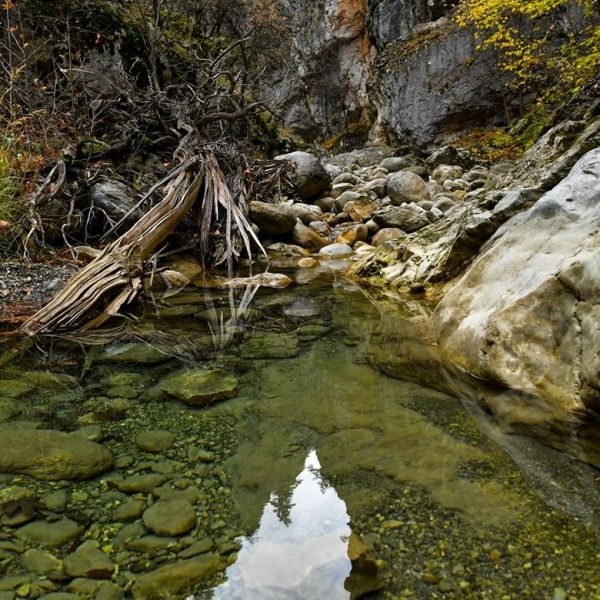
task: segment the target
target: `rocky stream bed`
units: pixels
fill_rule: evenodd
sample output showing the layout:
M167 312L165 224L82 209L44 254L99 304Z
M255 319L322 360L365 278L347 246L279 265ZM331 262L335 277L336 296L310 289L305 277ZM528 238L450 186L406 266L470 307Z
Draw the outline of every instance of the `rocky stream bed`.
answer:
M148 300L140 327L147 340L116 342L101 349L82 348L64 341L40 345L2 369L0 389L0 598L95 599L130 598L358 598L370 593L382 598L600 598L598 510L599 472L525 437L507 435L476 408L449 395L385 376L377 369L382 345L411 316L384 297L374 298L341 275L339 263L330 268L295 268L287 273L294 285L285 289L260 288L250 306L237 315L241 293L196 286L155 305ZM412 310L429 311L424 303Z

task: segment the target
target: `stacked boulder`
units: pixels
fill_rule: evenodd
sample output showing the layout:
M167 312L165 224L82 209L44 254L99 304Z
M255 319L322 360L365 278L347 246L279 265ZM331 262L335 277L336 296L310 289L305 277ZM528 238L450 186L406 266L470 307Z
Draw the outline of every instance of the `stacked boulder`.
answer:
M364 254L387 242L414 234L439 220L466 200L482 193L488 181L489 173L484 167L467 168L463 164L445 164L448 153L438 151L425 160L412 154L393 156L393 148L382 161L381 154L366 149L338 155L322 163L315 155L304 152L296 152L276 158L291 161L294 169L291 179L298 197L282 203L274 204L251 202L250 216L264 244L275 253L301 257L317 252L321 258L345 258L355 253Z

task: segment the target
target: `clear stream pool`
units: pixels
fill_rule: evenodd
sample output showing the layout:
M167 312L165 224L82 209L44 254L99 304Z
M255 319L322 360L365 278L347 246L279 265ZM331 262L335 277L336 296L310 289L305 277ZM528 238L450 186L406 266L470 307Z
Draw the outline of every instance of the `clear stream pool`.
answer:
M33 458L27 474L0 474L0 598L213 598L221 600L342 600L358 598L600 599L600 471L532 439L505 433L475 403L439 392L439 371L419 372L412 378L431 388L387 376L379 368L398 328L428 307L400 312L393 300L377 299L334 272L293 272L298 283L284 290L191 288L167 299L148 300L131 338L97 350L64 341L42 342L0 372L0 444L19 444L19 431L61 430L102 445L114 456L113 467L87 480L43 480ZM227 399L199 408L177 398L177 378L196 369L210 370ZM409 369L418 340L410 341L402 358L403 369ZM157 519L147 512L154 505L162 507ZM21 452L37 452L49 456L42 446Z

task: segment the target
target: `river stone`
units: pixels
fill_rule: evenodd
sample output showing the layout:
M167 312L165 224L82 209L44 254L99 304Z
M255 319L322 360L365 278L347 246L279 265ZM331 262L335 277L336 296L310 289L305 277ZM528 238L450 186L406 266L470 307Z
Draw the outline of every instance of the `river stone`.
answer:
M294 152L278 156L277 155L276 160L281 160L290 161L294 167L293 171L288 177L300 195L304 199L311 199L323 192L328 191L331 187L331 178L318 158L310 153L299 151Z
M456 206L456 201L453 199L446 196L438 196L435 200L433 207L439 210L443 213L447 212L447 211Z
M312 268L317 266L319 262L315 259L311 257L305 257L307 258L303 258L298 262L298 266L302 268Z
M423 179L413 172L408 171L404 171L393 174L388 181L388 194L393 204L398 206L405 202L408 203L421 201L430 199L430 194L428 186Z
M48 493L43 496L40 500L45 507L49 510L55 512L60 512L64 510L67 504L68 500L68 492L64 489L60 489Z
M51 522L41 521L35 521L24 526L18 529L16 533L17 537L21 538L40 546L45 547L54 547L59 546L76 537L83 532L83 527L74 521L66 518L60 520Z
M379 177L368 182L364 187L365 192L373 192L380 198L384 198L387 194L387 189L388 181L387 177Z
M275 204L257 201L250 202L250 217L252 222L256 224L263 235L282 235L292 231L296 223L296 218L288 205L280 203Z
M81 598L94 598L94 600L120 600L123 596L123 591L117 585L105 580L99 580L80 577L72 580L66 587L68 591L76 594ZM111 586L112 589L106 590L104 586Z
M290 206L290 209L297 219L300 219L305 225L309 225L313 221L322 219L323 213L319 206L297 203Z
M8 399L0 399L0 421L6 421L16 416L20 413L20 409L18 405L14 400Z
M313 221L309 223L309 227L317 233L324 238L327 238L331 233L331 228L326 222L322 221Z
M269 254L274 254L281 257L289 257L287 258L309 256L310 253L305 249L299 246L292 244L287 244L278 242L269 245L265 248ZM323 223L320 220L319 223Z
M351 218L355 222L361 223L369 219L376 208L376 204L369 199L364 197L359 199L348 202L344 205L344 210Z
M112 344L106 347L103 352L99 355L95 362L102 364L120 364L125 363L148 364L156 364L167 361L171 358L168 347L160 345L136 342L121 344Z
M472 154L466 149L453 147L448 145L440 148L435 151L426 159L426 163L431 167L436 168L440 165L444 164L449 165L457 165L465 169L471 169L476 163L476 161Z
M117 487L121 492L130 493L146 493L150 492L155 488L163 484L167 480L163 475L155 473L148 474L133 475L121 481L117 482Z
M53 373L45 371L27 371L22 374L22 377L30 383L45 390L53 390L66 388L71 389L79 387L79 382L77 378L66 374L57 373Z
M254 359L276 359L291 358L297 356L299 349L298 339L294 334L266 332L263 333L257 332L247 339L242 348L242 354L245 358Z
M389 206L378 210L373 213L373 218L375 222L383 228L397 228L409 233L416 231L428 225L429 221L424 210L415 204L401 206Z
M178 544L178 539L174 537L168 537L152 535L146 535L136 539L132 539L126 542L127 549L147 554L154 554L159 551L171 548Z
M137 447L144 451L153 453L164 452L170 449L173 445L176 438L175 434L167 431L155 430L145 431L138 434L135 440Z
M67 479L71 480L86 479L102 473L111 468L113 462L111 453L101 445L70 434L51 430L23 430L15 431L0 431L0 472L9 473L25 473L38 479L55 480Z
M164 378L159 384L160 389L165 393L184 402L196 406L204 406L214 402L230 398L236 396L238 383L235 378L218 370L210 369L181 369Z
M129 197L130 191L126 185L118 181L112 180L107 180L93 184L91 191L90 198L92 206L99 209L114 221L118 221L125 217L133 206L133 204ZM134 222L139 215L139 210L136 210L133 215L128 216L128 222Z
M336 244L346 244L352 247L357 242L362 241L366 241L368 237L368 229L363 223L357 223L344 228L340 233L336 239Z
M114 521L124 522L133 521L141 516L145 508L144 502L137 500L131 500L120 505L116 508L113 514Z
M208 552L214 548L214 543L212 539L208 537L194 543L184 550L179 553L180 558L189 558L200 554L204 554Z
M134 600L151 600L177 597L178 593L199 583L218 572L222 571L226 568L226 564L217 554L206 554L198 557L169 563L151 572L138 576L132 588L132 592Z
M353 253L352 247L345 243L335 243L321 249L319 253L319 256L324 259L341 259L350 257Z
M331 197L337 199L347 192L352 192L354 189L354 185L347 183L341 183L333 186L330 192Z
M318 199L315 203L315 205L322 209L323 213L328 213L333 211L337 199L331 196L327 196Z
M52 575L56 576L61 574L63 565L61 560L49 552L37 549L28 549L23 555L21 559L22 565L26 571L40 575Z
M94 579L106 579L110 578L114 570L114 565L107 555L98 548L95 542L90 541L86 541L79 546L74 552L66 556L63 561L64 570L66 574L72 577L86 577Z
M343 183L347 183L352 185L356 185L359 181L359 178L355 174L351 173L342 173L332 180L332 185Z
M442 184L447 180L451 180L458 179L462 176L463 171L461 167L453 165L440 165L436 167L432 174L432 179Z
M194 528L196 524L196 514L191 504L183 500L159 500L146 510L143 514L143 520L144 524L148 529L161 536L176 536L184 534Z
M30 383L18 380L0 380L0 399L4 400L9 399L16 399L30 393L34 390L34 386Z
M407 236L405 232L398 228L385 228L378 231L375 235L372 240L372 245L377 247L389 241Z
M294 242L302 247L313 250L317 250L325 246L330 243L328 240L322 237L312 229L300 222L297 222L292 233L292 238Z
M411 156L407 155L408 156L396 157L390 157L385 159L380 163L380 167L384 169L390 173L394 173L399 171L414 164L415 158Z

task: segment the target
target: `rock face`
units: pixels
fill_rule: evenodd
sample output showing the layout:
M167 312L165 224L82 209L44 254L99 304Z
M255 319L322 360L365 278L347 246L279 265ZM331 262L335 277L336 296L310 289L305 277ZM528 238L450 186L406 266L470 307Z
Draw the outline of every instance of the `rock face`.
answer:
M501 112L500 91L501 82L489 57L475 51L475 43L470 32L456 29L446 16L453 4L437 0L328 0L317 3L311 0L280 0L292 18L291 28L293 39L291 58L296 70L295 77L288 77L287 71L273 72L263 94L282 107L280 111L288 128L311 142L322 132L333 136L346 129L350 140L359 145L365 142L371 125L370 139L400 139L409 136L420 143L429 143L437 136L449 134L488 120Z
M55 480L66 479L86 479L104 472L112 466L113 461L110 452L102 446L78 436L53 430L22 430L16 431L6 430L0 432L0 472L9 473L24 473L39 479Z
M436 310L429 324L431 333L439 343L443 354L471 373L541 397L546 402L543 408L535 402L512 413L513 418L530 423L553 418L564 418L583 408L600 409L597 398L600 387L600 336L596 325L600 316L600 240L598 233L600 222L600 149L595 149L584 156L575 166L568 177L541 198L528 210L512 218L501 227L460 281L445 297ZM508 412L508 406L494 406L495 411Z

